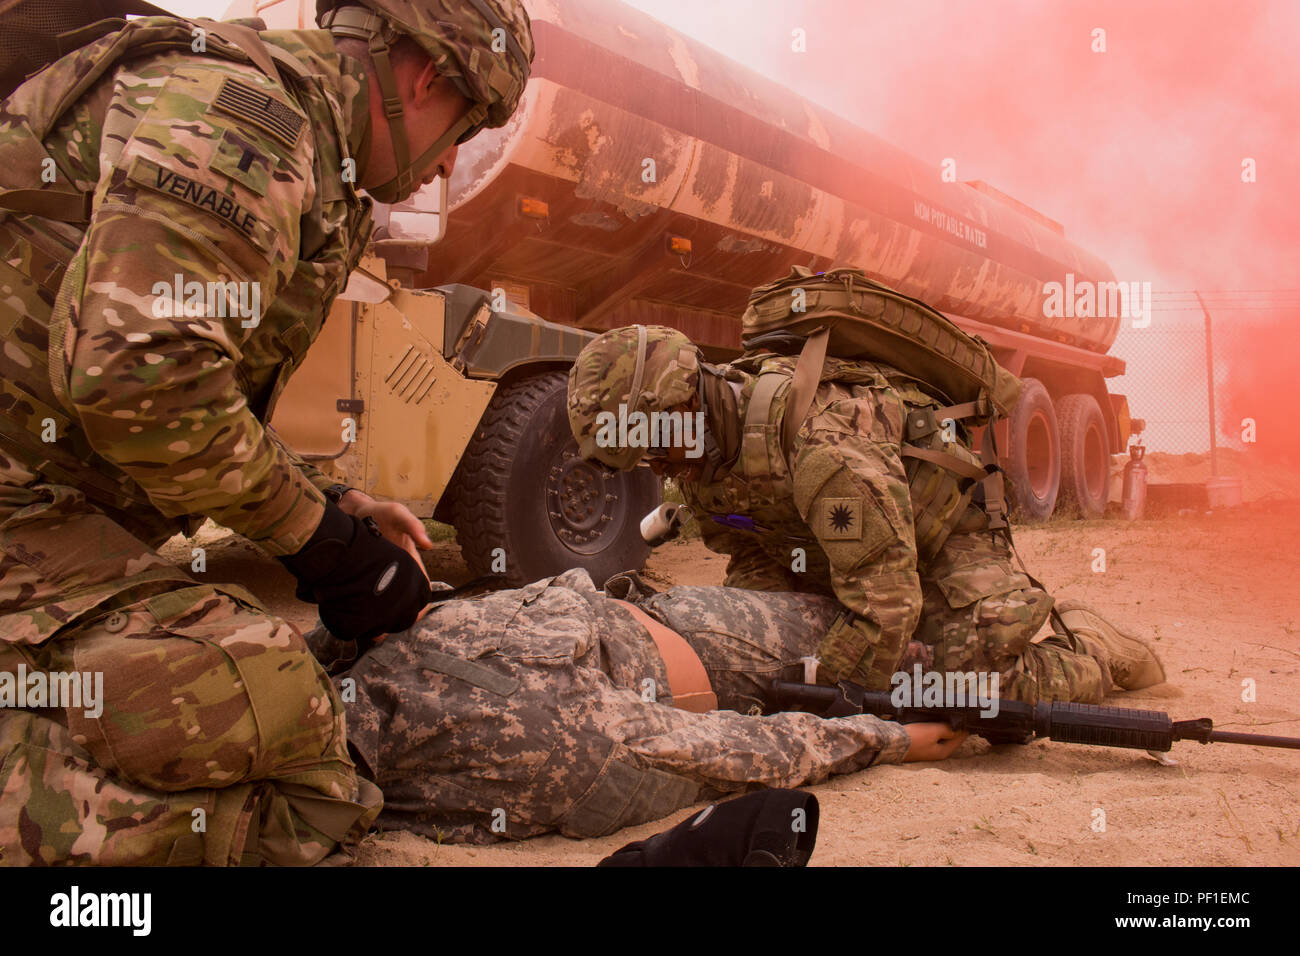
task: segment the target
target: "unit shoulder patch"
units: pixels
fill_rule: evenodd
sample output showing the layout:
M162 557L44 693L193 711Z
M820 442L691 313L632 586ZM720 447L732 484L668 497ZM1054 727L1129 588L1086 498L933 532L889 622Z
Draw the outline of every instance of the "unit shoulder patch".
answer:
M259 128L290 148L296 147L307 119L295 109L279 99L252 85L229 76L222 83L217 96L212 104L213 108L241 119Z
M863 532L862 519L863 501L861 497L846 497L842 498L825 498L818 502L813 529L821 539L829 541L861 540Z

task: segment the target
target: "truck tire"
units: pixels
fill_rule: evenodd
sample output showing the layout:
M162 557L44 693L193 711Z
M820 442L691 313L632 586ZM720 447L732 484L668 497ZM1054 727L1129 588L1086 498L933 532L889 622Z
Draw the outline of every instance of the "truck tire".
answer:
M1061 500L1084 518L1097 518L1103 515L1108 500L1110 462L1107 424L1096 398L1091 394L1079 393L1065 396L1055 403L1061 438Z
M466 565L474 576L502 575L500 558L504 558L504 586L518 586L577 567L586 569L598 587L617 572L642 568L651 550L640 536L639 520L661 502L661 485L648 468L616 473L581 459L569 426L566 407L568 373L552 370L501 387L491 400L452 480L452 520Z
M1043 521L1051 516L1057 500L1061 478L1060 430L1052 399L1040 380L1024 377L1022 393L1008 420L1009 448L1004 466L1011 485L1011 498L1015 515L1025 522Z

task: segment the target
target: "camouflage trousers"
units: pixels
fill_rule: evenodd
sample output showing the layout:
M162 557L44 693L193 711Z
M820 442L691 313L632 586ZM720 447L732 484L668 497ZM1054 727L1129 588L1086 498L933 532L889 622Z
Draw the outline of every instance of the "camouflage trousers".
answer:
M201 583L165 560L69 487L45 484L19 463L0 454L0 852L4 863L182 864L317 863L342 843L358 840L379 812L379 790L357 776L346 748L343 709L334 689L294 628L264 611L251 596L237 587ZM49 694L59 682L65 692L79 682L80 700Z
M916 604L915 576L889 574L863 585L863 591L883 607L873 609L874 620L846 613L835 615L826 627L806 629L800 654L813 655L837 628L864 630L858 640L874 649L877 658L893 660L892 666L872 666L882 679L872 690L889 690L888 673L907 665L909 643L922 646L929 670L998 673L1002 698L1033 703L1041 699L1094 703L1101 700L1111 684L1098 662L1066 636L1053 633L1035 644L1033 640L1049 617L1054 600L1014 568L1008 544L984 531L960 531L950 536L937 556L920 571L920 614L897 615L892 607L909 608ZM772 592L793 591L834 597L827 578L813 573L793 574L755 545L733 552L725 583L730 587ZM819 677L824 684L834 682L823 672Z
M790 712L760 716L721 709L699 714L675 708L666 671L652 638L627 608L597 592L585 570L572 570L527 586L439 604L422 621L363 655L338 682L349 716L349 738L386 797L381 823L447 841L484 843L557 831L571 837L599 836L667 815L696 801L757 786L799 787L881 763L901 762L910 744L905 728L864 714L825 720L811 714ZM682 615L709 610L686 637L705 661L722 707L747 709L754 680L766 695L764 674L784 674L786 651L797 633L805 633L804 596L755 594L697 587L703 594L679 608ZM652 615L672 605L672 592L643 606ZM315 633L308 638L326 658L328 641Z
M773 680L802 682L805 676L803 659L816 651L815 636L825 633L842 609L835 599L811 594L760 592L728 587L704 586L680 586L639 599L638 604L644 611L682 636L701 660L721 707L751 715L775 713L779 710L770 688Z
M883 558L855 575L851 586L863 604L862 613L855 613L836 600L832 567L824 552L812 542L806 546L806 570L794 573L783 560L785 553L743 533L724 536L713 535L711 547L729 555L724 586L771 593L794 593L824 596L836 601L837 613L815 636L813 643L802 650L805 655L817 655L822 662L821 679L831 684L836 679L850 679L870 690L886 690L923 611L914 551L901 543L889 549Z
M1050 615L1054 599L1014 568L1008 544L986 532L954 533L922 575L922 615L913 638L929 649L935 669L945 672L998 673L1001 698L1035 703L1042 699L1087 703L1098 703L1112 686L1100 663L1065 635L1054 632L1036 644L1032 641Z

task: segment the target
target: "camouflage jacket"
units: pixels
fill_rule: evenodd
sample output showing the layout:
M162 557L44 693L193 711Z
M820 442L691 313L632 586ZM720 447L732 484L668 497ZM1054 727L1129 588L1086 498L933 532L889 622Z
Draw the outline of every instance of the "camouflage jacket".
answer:
M166 18L141 18L61 59L18 89L0 108L0 187L92 192L89 224L75 225L35 216L7 214L0 219L0 332L5 340L0 360L0 443L53 481L78 487L146 539L158 540L209 517L280 555L298 550L319 524L326 478L293 455L266 429L276 398L313 340L368 240L371 209L352 184L349 136L358 141L367 111L365 77L355 63L340 56L325 31L267 31L261 36L282 61L278 80L235 58L191 52L191 24Z
M336 684L346 708L348 738L385 794L380 823L458 842L489 842L558 830L571 837L597 836L664 816L701 798L754 785L789 787L818 783L830 775L902 760L911 744L906 729L866 714L827 720L802 712L750 717L727 709L697 714L674 708L661 657L648 634L627 609L596 590L585 570L574 570L524 587L437 605L420 623L365 654ZM748 633L754 645L798 646L806 637L809 609L789 607L765 613L761 595L712 601L705 593L726 589L695 588L680 609L692 625L688 637L711 666L705 631L724 639ZM645 606L655 616L674 601L670 592ZM728 654L728 670L746 670L744 663ZM762 665L749 672L762 679Z
M917 599L917 555L908 477L900 452L909 407L942 405L913 380L887 366L827 359L813 404L794 440L788 462L781 448L781 429L789 388L780 386L763 421L748 420L759 376L773 371L791 378L798 358L762 354L743 358L724 367L724 377L740 387L738 410L742 425L741 448L736 462L706 482L681 482L683 496L699 518L704 541L712 550L731 555L728 585L832 594L851 610L866 615L875 596L904 595L909 602ZM714 516L744 516L754 527L739 530L712 520Z

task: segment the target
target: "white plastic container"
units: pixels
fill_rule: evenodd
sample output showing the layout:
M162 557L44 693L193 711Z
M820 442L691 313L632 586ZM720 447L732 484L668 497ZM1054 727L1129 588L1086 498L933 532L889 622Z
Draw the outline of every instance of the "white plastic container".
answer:
M1234 507L1242 504L1242 482L1240 478L1219 476L1210 478L1206 482L1206 488L1209 507L1213 509Z

